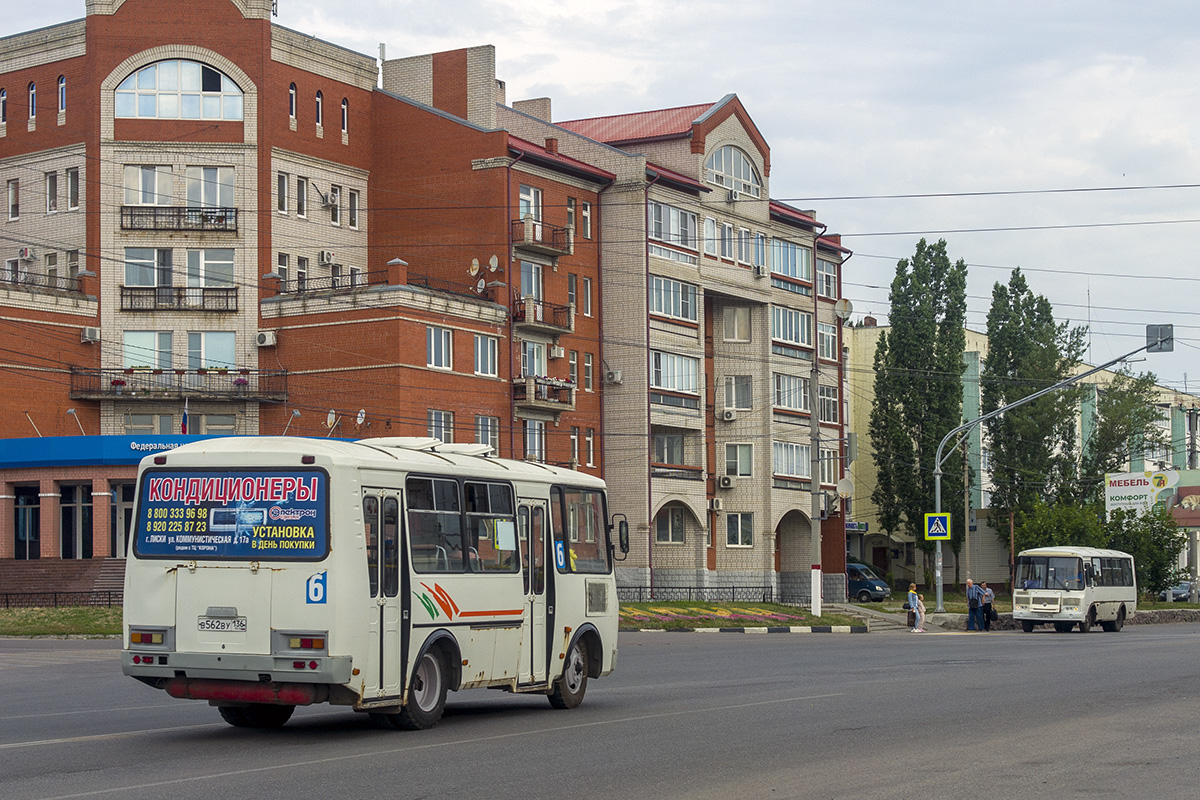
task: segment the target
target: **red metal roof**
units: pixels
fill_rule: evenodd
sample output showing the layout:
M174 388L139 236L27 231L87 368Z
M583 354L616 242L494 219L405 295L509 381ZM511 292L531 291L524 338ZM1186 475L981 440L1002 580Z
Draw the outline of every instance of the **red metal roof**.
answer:
M544 147L511 135L507 138L510 149L532 156L544 162L548 162L559 165L572 172L592 176L603 182L612 182L616 178L615 174L598 168L579 160L549 150Z
M770 212L802 224L823 227L816 219L792 207L778 201L771 200L769 204L769 210Z
M690 106L561 122L555 123L566 129L598 141L612 144L636 141L681 137L690 133L693 123L715 104L705 103Z
M711 189L695 179L680 173L647 161L647 172L651 172L658 173L663 180L700 191L710 192Z

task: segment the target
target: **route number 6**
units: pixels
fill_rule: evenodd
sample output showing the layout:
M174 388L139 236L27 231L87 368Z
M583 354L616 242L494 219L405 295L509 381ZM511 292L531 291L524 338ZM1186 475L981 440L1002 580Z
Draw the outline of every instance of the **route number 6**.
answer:
M306 582L306 604L325 604L327 595L327 572L322 571L309 577Z

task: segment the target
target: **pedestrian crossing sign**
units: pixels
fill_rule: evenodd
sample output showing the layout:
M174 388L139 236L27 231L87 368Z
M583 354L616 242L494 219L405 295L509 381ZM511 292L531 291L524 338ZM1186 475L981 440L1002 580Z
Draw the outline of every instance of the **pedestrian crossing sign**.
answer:
M925 537L927 541L950 540L950 513L928 513L924 515L925 529Z

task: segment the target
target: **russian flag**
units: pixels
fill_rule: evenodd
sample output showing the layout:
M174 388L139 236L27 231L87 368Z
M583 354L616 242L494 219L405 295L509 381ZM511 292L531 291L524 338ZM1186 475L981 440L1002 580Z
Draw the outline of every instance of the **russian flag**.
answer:
M183 411L181 427L181 434L187 435L188 431L188 401L185 397L185 406Z

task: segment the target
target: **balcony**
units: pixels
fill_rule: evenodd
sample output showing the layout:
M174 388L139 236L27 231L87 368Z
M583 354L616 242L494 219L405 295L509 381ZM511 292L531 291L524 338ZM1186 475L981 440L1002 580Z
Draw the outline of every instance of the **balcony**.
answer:
M517 301L513 308L513 324L518 328L556 335L574 332L575 307L552 304L529 297Z
M287 401L287 372L240 369L202 369L184 370L140 368L136 369L93 369L71 368L69 396L73 399L155 401L188 399L227 401L241 400L262 401Z
M81 292L78 278L54 275L44 275L23 270L11 271L6 269L0 275L0 286L12 289L37 291L41 290L71 292Z
M167 231L197 231L238 232L238 208L211 208L152 206L121 206L121 230Z
M384 270L368 272L356 272L344 275L310 278L304 277L280 281L278 290L280 294L304 294L340 292L350 292L374 286L382 286L388 284L388 273Z
M513 379L513 397L516 408L531 410L544 410L556 412L573 411L575 407L575 386L568 382L551 378L526 376Z
M515 247L551 256L569 255L573 253L573 231L565 227L551 226L529 217L524 219L513 220L511 227L512 242Z
M234 287L139 287L121 286L121 310L132 312L161 311L168 310L216 312L238 312L238 289Z

